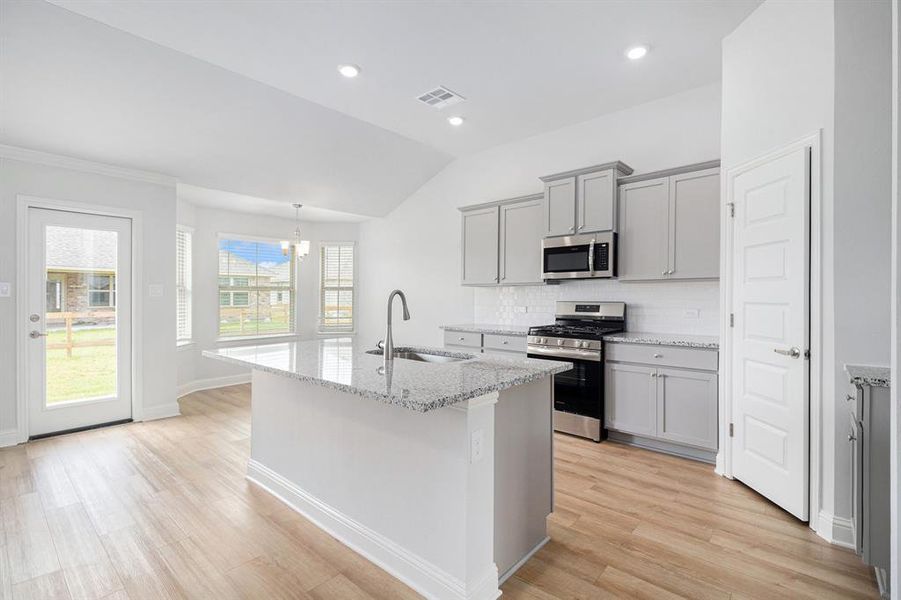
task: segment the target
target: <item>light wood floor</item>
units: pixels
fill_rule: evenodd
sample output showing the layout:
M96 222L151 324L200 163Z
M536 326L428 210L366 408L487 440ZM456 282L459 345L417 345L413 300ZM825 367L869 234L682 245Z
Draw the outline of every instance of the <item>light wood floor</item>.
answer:
M115 599L206 598L403 599L418 595L243 479L249 446L249 385L197 393L182 400L183 417L61 436L0 451L0 598L102 598ZM716 477L708 466L609 443L599 445L558 435L556 458L557 509L550 521L551 541L503 586L504 597L533 600L615 598L874 598L878 596L870 574L851 553L829 546L805 527L738 483Z

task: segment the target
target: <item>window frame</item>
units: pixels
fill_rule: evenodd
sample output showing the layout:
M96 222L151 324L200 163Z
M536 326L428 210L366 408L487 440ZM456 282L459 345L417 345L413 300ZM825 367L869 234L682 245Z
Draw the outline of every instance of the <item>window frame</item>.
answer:
M299 261L292 245L289 270L289 287L252 285L252 280L256 277L249 275L234 275L217 273L217 289L219 300L217 307L217 341L222 342L267 338L296 336L298 331L299 303ZM240 308L252 306L250 293L257 293L257 306L259 306L259 297L279 291L289 293L288 309L289 313L289 331L257 332L243 334L222 333L221 327L222 323L221 310L225 308ZM218 232L216 245L218 265L219 247L222 241L233 241L276 245L280 247L281 240L264 236ZM247 305L234 305L234 293L246 293L248 300ZM221 297L224 293L229 295L229 304L225 305L221 304ZM245 280L247 285L235 285L235 280ZM223 285L222 280L228 278L228 285Z
M176 345L186 345L192 343L193 339L193 252L194 228L182 225L176 225L176 282L175 286L176 306ZM186 244L187 249L184 263L185 267L184 281L179 281L178 267L179 261L179 235L187 235ZM178 319L179 303L182 296L184 300L185 327L183 331L179 326Z
M87 306L89 309L116 308L116 277L114 273L104 274L98 274L94 272L88 272L85 276L85 288L87 292ZM94 277L104 277L109 279L109 288L105 289L92 287ZM94 293L99 294L107 294L107 304L102 304L94 303L92 297Z
M333 241L320 241L318 255L319 263L319 294L317 328L317 333L321 335L356 335L357 313L356 309L357 299L357 264L356 241L348 240L335 240ZM337 246L350 246L352 250L352 257L353 265L351 279L351 324L349 328L344 326L327 326L323 323L324 319L325 293L331 290L337 291L348 290L348 286L325 286L325 278L323 254L326 248Z

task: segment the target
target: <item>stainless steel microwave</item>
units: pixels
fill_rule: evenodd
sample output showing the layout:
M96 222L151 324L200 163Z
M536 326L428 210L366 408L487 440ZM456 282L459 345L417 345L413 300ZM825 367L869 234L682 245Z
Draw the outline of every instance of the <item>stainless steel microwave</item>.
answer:
M586 234L546 238L542 242L542 279L549 280L599 278L610 278L616 276L616 233L610 231L593 234Z

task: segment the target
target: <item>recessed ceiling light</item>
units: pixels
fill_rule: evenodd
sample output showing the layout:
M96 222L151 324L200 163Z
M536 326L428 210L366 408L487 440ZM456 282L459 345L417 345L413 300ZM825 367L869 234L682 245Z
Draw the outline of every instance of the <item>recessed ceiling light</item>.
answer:
M358 76L361 70L357 65L349 64L339 65L338 68L339 73L345 77L349 78L353 78Z
M464 118L460 116L452 116L447 119L449 124L456 127L462 125L464 121Z
M644 45L640 45L629 48L626 52L626 56L632 60L637 60L642 58L646 55L648 51L648 47Z

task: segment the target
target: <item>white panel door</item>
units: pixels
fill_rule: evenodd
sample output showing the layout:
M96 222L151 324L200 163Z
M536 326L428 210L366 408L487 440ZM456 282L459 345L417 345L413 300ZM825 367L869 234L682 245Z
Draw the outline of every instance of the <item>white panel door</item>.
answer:
M731 363L734 436L732 440L733 475L800 519L808 520L809 456L809 362L806 355L809 343L809 149L801 148L755 167L736 176L731 187L734 207L732 262L734 331Z
M35 436L127 420L132 416L131 314L131 219L31 208L28 214L28 378L28 434Z

